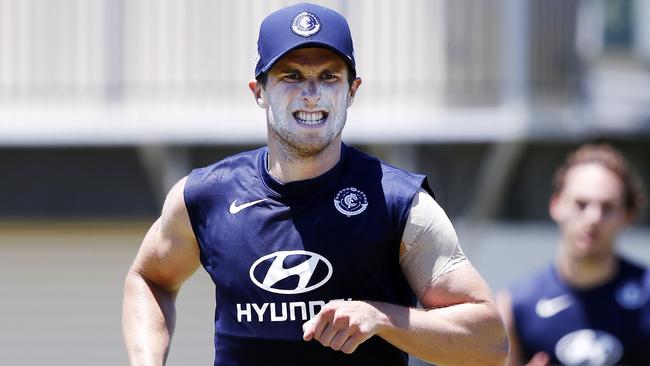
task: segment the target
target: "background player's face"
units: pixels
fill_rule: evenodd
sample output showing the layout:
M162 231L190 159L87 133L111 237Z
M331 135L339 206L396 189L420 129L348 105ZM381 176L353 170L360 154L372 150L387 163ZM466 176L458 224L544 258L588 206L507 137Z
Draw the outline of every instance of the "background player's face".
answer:
M354 95L361 81L357 78L350 87L348 77L347 65L339 55L329 50L321 48L305 48L292 51L280 59L269 72L265 88L260 91L266 109L270 143L276 141L300 156L312 156L319 153L329 146L333 141L340 140L340 135L347 117L347 108L351 105Z
M550 210L552 218L557 222L560 227L564 253L576 258L597 258L612 255L616 235L629 223L630 218L623 202L623 183L614 173L601 165L592 163L576 165L569 169L566 175L564 189L551 201Z

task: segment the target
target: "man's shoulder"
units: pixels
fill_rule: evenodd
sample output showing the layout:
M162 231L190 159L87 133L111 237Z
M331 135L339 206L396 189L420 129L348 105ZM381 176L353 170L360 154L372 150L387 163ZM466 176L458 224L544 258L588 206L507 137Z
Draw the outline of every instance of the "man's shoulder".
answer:
M618 258L621 266L624 270L633 272L638 273L644 273L650 271L649 267L636 261L626 257L619 256Z
M650 268L647 266L634 261L628 258L623 257L619 257L620 275L623 278L635 278L641 280L645 282L647 287L650 287Z
M243 164L251 163L255 164L256 163L260 153L266 150L268 148L266 146L258 148L239 152L229 155L211 163L194 169L192 170L203 170L208 171L220 168L220 167L227 166Z
M255 149L241 152L230 155L223 158L208 165L195 168L189 173L189 179L195 179L200 177L207 178L213 177L216 175L220 176L236 168L240 168L253 167L257 166L258 159L261 153L267 149L265 147Z
M421 187L429 192L433 197L433 193L430 189L425 175L415 173L393 165L378 158L361 151L351 146L346 145L347 153L352 159L355 169L360 169L366 172L362 174L368 177L375 177L381 183L385 190L392 191L394 190L398 192L407 187L409 192L414 188L417 190Z
M414 173L402 168L395 166L375 156L369 154L349 145L345 145L347 155L348 154L352 157L357 164L373 165L381 169L382 172L387 173L402 174L406 176L421 176L418 174Z
M260 155L264 153L266 147L256 149L237 153L226 157L209 165L193 169L188 175L184 188L186 201L195 196L200 196L204 193L214 192L214 187L227 187L235 181L245 184L252 180L255 180L258 174L257 167L259 163Z
M544 292L556 287L560 285L555 274L553 265L548 265L526 276L517 280L514 284L510 286L509 291L513 304L518 303L524 303L533 299L536 299L544 295Z

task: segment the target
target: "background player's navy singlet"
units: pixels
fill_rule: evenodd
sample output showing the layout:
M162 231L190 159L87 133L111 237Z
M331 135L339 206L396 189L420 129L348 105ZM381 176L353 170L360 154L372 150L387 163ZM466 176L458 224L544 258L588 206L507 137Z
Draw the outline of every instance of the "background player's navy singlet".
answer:
M619 259L617 276L605 284L588 290L581 290L570 287L558 275L555 267L551 266L532 279L519 284L512 289L512 298L513 310L523 355L528 360L536 351L546 351L551 357L551 364L596 366L597 365L614 365L645 366L650 365L650 274L643 268L621 259Z
M268 149L264 148L235 155L210 166L192 171L185 185L185 200L194 232L199 243L201 260L216 286L215 335L215 366L277 365L407 365L408 355L376 336L363 343L350 356L323 346L317 341L302 341L302 325L317 313L329 301L335 299L372 300L407 306L415 305L416 300L399 267L399 246L414 195L420 187L430 190L424 176L412 174L385 164L344 144L339 162L329 171L314 179L280 184L266 170Z

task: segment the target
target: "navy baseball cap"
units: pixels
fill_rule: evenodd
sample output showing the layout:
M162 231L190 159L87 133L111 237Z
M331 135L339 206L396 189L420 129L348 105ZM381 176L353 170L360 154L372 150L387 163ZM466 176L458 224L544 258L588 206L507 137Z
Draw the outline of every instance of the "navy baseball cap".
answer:
M330 49L340 55L356 74L352 39L348 23L342 15L331 9L318 5L306 3L302 3L280 9L267 16L261 23L257 45L258 49L258 59L256 63L255 74L256 78L267 71L285 54L295 49L307 47L317 47Z

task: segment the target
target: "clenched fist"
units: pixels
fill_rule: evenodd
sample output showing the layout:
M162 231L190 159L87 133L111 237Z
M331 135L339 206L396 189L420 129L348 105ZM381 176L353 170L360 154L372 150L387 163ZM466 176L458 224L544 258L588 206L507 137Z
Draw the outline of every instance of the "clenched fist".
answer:
M387 321L387 317L370 302L334 300L325 305L318 314L303 325L303 340L308 341L314 339L319 341L322 345L347 354L354 352L359 345L377 333Z

